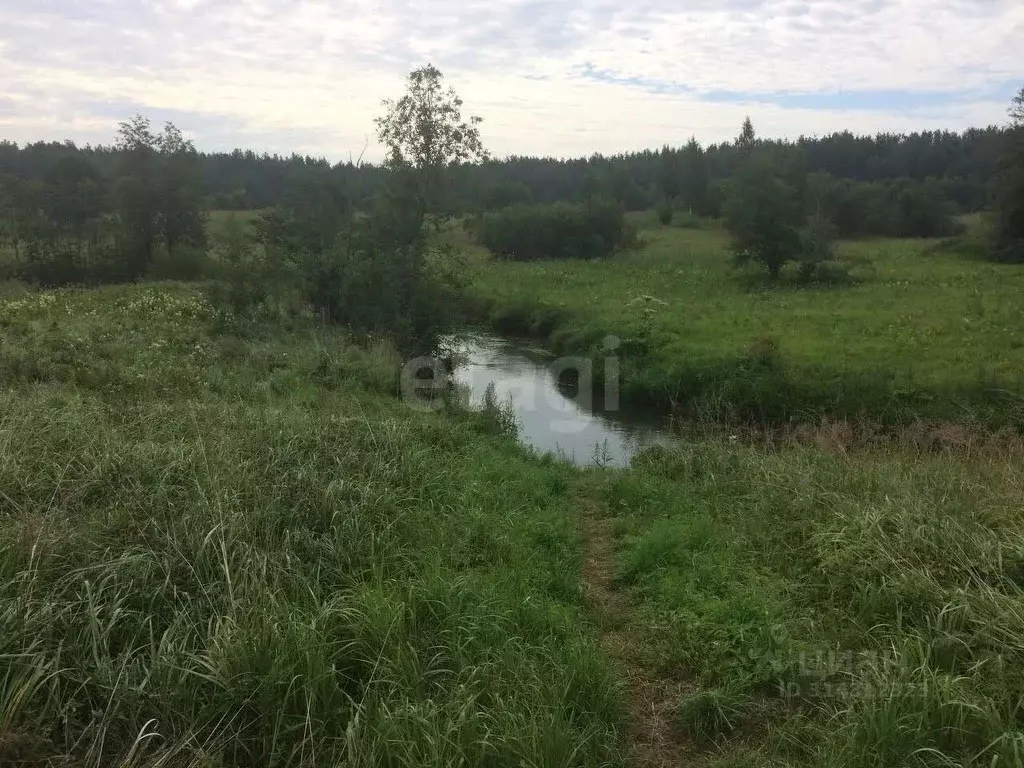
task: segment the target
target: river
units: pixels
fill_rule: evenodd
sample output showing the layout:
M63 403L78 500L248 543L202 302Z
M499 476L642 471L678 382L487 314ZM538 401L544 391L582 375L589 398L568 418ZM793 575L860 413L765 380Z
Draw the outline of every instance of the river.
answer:
M456 352L455 381L475 407L482 405L489 385L500 403L510 404L518 426L518 438L525 444L543 453L552 453L573 464L627 467L634 455L644 448L668 439L667 421L656 414L616 403L614 397L607 397L602 386L596 392L584 382L560 382L558 372L567 366L566 361L528 342L474 331L451 340L450 345ZM605 360L599 358L593 365L606 365Z

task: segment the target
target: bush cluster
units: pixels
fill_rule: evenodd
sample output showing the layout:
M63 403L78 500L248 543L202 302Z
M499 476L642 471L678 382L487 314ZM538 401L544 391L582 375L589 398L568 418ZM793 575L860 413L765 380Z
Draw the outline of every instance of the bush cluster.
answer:
M820 173L810 175L807 180L806 207L810 212L822 215L832 222L839 237L873 237L922 238L947 237L957 234L960 228L954 216L955 208L946 196L940 183L931 179L921 183L906 179L868 183L836 178Z
M630 246L635 240L636 233L627 223L620 208L613 203L603 200L589 200L583 203L557 203L549 205L515 206L480 216L472 225L479 242L501 258L519 261L534 261L550 259L599 259L611 257L617 250Z

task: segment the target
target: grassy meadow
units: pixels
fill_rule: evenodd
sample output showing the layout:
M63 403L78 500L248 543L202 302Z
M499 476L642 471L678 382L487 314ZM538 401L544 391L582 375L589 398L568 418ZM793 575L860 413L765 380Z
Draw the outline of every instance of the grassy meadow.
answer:
M558 352L598 352L607 334L622 338L623 392L629 398L679 405L693 418L717 421L807 421L822 416L903 424L919 418L981 423L989 428L1024 424L1024 404L1020 399L1024 373L1024 319L1017 302L1024 289L1024 272L1015 267L965 259L926 240L869 240L840 243L839 251L856 285L770 285L758 271L736 271L730 266L726 234L713 226L702 228L659 227L649 215L639 220L645 245L606 261L523 263L495 261L476 248L470 294L475 318L503 331L545 337Z
M640 453L629 470L571 467L517 445L501 413L411 409L398 397L400 358L385 340L362 343L300 315L274 325L226 325L198 284L170 282L47 291L7 283L0 296L0 765L33 766L665 766L1022 767L1024 762L1024 454L1008 435L982 452L937 451L898 442L853 445L839 423L819 424L812 441L759 444L709 432ZM860 242L841 245L863 281L854 286L769 288L727 266L724 236L715 229L660 228L644 221L646 245L606 263L509 264L471 248L467 303L497 328L543 336L558 350L589 350L607 334L621 336L626 395L663 402L688 398L703 417L786 419L824 413L894 422L915 417L1016 424L1015 393L1021 321L1014 309L1024 271L969 261L924 242Z
M212 331L213 311L192 286L167 284L43 292L9 289L1 304L3 415L0 440L0 764L85 766L618 765L622 711L620 688L584 614L579 573L582 551L566 490L572 481L568 468L552 462L530 462L486 415L417 413L396 399L398 360L385 344L356 348L344 336L307 327L256 329L244 337Z

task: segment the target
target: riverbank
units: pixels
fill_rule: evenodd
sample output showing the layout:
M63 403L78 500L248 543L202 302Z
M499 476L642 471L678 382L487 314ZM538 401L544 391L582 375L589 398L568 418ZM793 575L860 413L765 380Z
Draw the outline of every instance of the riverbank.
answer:
M472 272L466 294L467 314L501 333L534 336L557 353L604 357L607 336L618 338L622 397L633 402L654 404L686 421L773 424L819 422L822 418L900 427L922 420L975 425L984 430L1024 426L1024 317L1016 309L1016 298L1024 288L1024 271L937 252L928 241L865 241L840 244L840 252L864 281L849 286L768 286L751 276L732 273L722 231L660 227L645 222L644 247L603 262L508 263L494 260L470 245ZM604 367L594 366L599 385Z

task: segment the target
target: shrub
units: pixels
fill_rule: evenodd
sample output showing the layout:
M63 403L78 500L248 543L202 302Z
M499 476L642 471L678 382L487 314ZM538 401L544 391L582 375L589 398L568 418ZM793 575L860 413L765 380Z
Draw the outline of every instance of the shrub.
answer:
M986 214L971 220L962 233L956 236L944 239L940 242L928 248L925 253L950 253L973 259L980 259L993 258L1000 260L995 244L996 240L994 222L992 217Z
M517 206L484 215L475 227L479 242L501 258L521 261L534 261L548 259L595 259L611 257L618 249L631 247L635 240L635 233L627 224L620 208L615 204L602 200L590 200L580 204L556 203L551 205Z
M895 235L899 237L947 237L957 234L961 230L953 216L953 207L945 198L939 185L932 180L923 184L904 184L896 186L895 191L896 210L898 217Z
M681 212L676 212L673 218L672 224L678 228L689 229L701 229L707 227L707 221L697 214L690 211L683 211Z
M225 316L238 320L250 320L279 314L280 300L292 287L296 281L280 251L272 246L259 249L233 214L225 224L218 247L219 259L212 269L213 279L207 286L207 300Z
M24 262L18 266L17 277L27 282L51 287L84 282L86 271L80 250L74 244L57 241L29 241Z
M689 694L682 699L677 708L677 715L680 726L698 743L704 745L714 743L734 730L744 717L749 702L741 695L728 689L709 689Z
M998 262L1010 264L1017 264L1024 263L1024 241L1013 243L996 249L993 253L993 259Z
M832 222L839 237L879 236L884 237L946 237L957 234L959 227L953 216L954 211L941 184L932 179L922 182L905 179L882 182L859 182L846 179L837 179L823 173L816 173L808 176L805 199L810 212L822 215Z
M663 226L669 226L672 222L674 212L670 201L665 200L659 207L657 212L659 221Z

